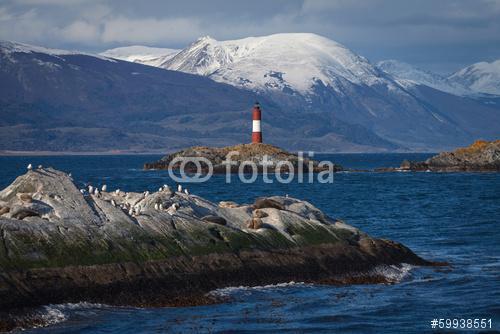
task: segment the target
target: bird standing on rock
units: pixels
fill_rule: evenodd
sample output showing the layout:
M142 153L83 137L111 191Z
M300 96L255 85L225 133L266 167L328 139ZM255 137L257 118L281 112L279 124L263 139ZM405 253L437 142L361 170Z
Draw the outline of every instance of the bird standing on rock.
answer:
M187 188L185 190L184 188L184 193L189 196L189 192Z
M177 188L178 193L179 192L182 192L182 185L179 184Z
M93 194L94 190L93 186L89 185L88 188L88 190L89 194Z
M101 189L103 191L101 192L106 192L107 190L107 185L103 185Z
M27 170L30 171L33 169L31 162L27 167Z
M155 210L158 210L159 208L158 202L157 204L156 202L154 206Z

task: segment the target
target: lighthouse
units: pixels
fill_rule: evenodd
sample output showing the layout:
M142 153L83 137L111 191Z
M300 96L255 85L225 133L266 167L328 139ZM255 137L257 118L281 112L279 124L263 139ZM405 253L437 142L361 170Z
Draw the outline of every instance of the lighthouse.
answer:
M252 120L253 118L252 127L252 143L262 143L261 121L261 110L260 105L257 101L253 107L252 114Z

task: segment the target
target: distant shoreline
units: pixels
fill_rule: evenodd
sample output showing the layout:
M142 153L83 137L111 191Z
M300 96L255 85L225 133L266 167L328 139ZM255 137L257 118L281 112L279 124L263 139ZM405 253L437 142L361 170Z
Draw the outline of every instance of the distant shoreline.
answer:
M166 155L175 152L175 150L161 151L146 151L142 152L126 151L103 151L99 152L73 151L20 151L0 150L0 157L5 156L79 156L94 156L127 155ZM377 152L352 152L348 151L342 152L324 152L312 151L316 154L437 154L437 151L399 151ZM308 152L306 149L304 152Z

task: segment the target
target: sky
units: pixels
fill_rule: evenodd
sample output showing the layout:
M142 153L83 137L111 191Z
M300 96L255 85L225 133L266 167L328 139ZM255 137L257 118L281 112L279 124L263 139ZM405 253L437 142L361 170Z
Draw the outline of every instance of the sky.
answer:
M219 40L223 40L288 32L307 32L319 34L341 43L373 62L388 59L400 60L428 70L443 74L449 73L476 62L500 59L500 0L398 0L237 0L185 0L179 1L157 0L0 0L0 39L10 40L56 48L96 52L119 46L140 45L174 48L183 48L199 37L207 35Z

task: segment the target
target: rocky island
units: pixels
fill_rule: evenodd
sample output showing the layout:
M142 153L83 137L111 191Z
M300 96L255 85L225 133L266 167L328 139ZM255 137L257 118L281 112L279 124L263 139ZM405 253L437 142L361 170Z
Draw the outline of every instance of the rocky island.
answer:
M54 169L38 167L20 176L0 193L0 328L6 329L14 327L16 310L52 303L89 301L117 305L156 306L196 305L211 302L208 292L218 288L244 285L251 286L293 281L341 284L389 282L377 269L403 263L418 265L433 265L397 242L374 238L359 230L327 215L306 201L285 197L258 198L252 205L229 202L213 203L200 197L163 186L156 192L137 193L95 188L77 189L70 175Z
M222 162L226 161L227 155L231 152L236 153L230 157L236 163L230 167L230 173L236 173L243 162L252 162L256 164L259 172L262 172L263 168L262 162L265 155L268 157L271 164L269 169L274 171L277 165L281 172L288 172L288 168L286 165L280 166L279 162L290 162L293 167L298 168L301 163L304 172L308 172L310 168L312 172L320 172L327 168L316 161L303 156L303 160L296 154L290 153L272 145L260 143L252 143L250 144L243 144L219 148L215 147L196 146L167 155L158 161L144 164L144 169L168 169L169 165L173 169L179 168L180 164L175 162L171 165L171 162L178 157L201 157L206 159L212 163L214 173L225 173L227 166ZM342 170L342 166L335 164L333 170L334 172ZM245 172L249 171L249 166L243 166ZM187 165L186 171L195 167ZM202 163L202 167L207 171L206 165Z
M455 172L466 171L483 172L500 171L500 140L492 141L488 141L478 140L468 147L458 149L452 152L443 152L424 161L417 162L404 160L399 168L381 168L377 171L423 171L446 172Z

